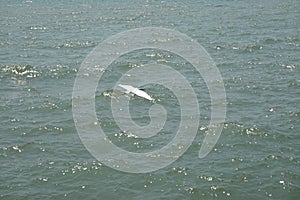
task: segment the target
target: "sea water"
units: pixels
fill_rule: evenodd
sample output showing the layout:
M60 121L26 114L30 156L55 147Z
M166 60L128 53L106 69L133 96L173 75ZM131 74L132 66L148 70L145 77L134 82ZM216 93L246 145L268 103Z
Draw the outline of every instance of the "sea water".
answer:
M0 199L195 199L298 199L300 195L300 106L300 73L299 2L291 0L285 1L154 1L78 1L24 1L2 1L0 9L0 169ZM109 103L113 95L113 80L129 70L147 62L158 62L172 66L181 66L182 72L192 84L199 98L201 118L197 135L188 150L178 159L170 165L153 172L134 174L124 172L113 169L94 158L85 147L77 133L72 112L72 94L74 82L81 64L86 57L97 45L110 36L127 30L149 26L167 28L182 32L192 38L204 47L216 64L223 78L227 99L227 112L222 134L213 149L205 158L199 159L198 155L210 118L210 98L204 81L193 73L185 70L186 63L163 52L157 52L150 49L131 53L117 60L110 68L109 72L98 87L95 105L99 122L112 142L121 148L138 153L150 151L161 148L172 140L179 125L180 105L170 90L162 87L145 87L146 91L159 98L159 103L164 104L168 113L167 129L149 140L137 138L118 129L117 124L113 122L109 109ZM152 103L138 97L129 95L133 121L141 125L149 123L148 111Z

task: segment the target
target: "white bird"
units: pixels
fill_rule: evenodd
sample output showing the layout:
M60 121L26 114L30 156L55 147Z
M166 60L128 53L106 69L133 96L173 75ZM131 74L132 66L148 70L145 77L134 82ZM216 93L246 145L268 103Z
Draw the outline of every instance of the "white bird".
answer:
M154 99L144 91L143 91L140 89L134 87L130 85L124 85L120 84L117 86L124 88L122 89L126 89L126 93L130 93L130 92L137 95L138 96L142 97L151 101L155 100Z

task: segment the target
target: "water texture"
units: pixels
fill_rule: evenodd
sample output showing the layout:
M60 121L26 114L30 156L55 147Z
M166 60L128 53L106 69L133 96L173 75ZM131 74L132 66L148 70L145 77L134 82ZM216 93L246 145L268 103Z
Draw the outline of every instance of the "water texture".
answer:
M62 1L36 1L9 1L1 3L0 12L0 177L0 199L195 199L298 199L300 195L300 106L300 72L299 1L201 1L70 1L66 3ZM142 140L118 129L107 109L113 92L113 84L110 80L121 76L125 72L144 63L153 62L169 65L181 70L196 90L199 98L201 120L198 133L193 143L183 156L169 166L151 173L133 174L117 171L104 165L91 156L82 143L76 131L72 113L72 91L75 78L81 63L93 48L107 37L129 29L152 26L175 29L198 41L208 52L215 62L221 73L225 86L228 103L226 121L222 134L213 151L205 158L199 159L198 154L210 117L210 99L205 83L189 70L189 65L180 58L157 51L147 50L128 54L115 61L105 75L96 95L96 108L98 118L109 138L117 145L129 151L138 152L147 152L164 146L173 138L178 126L178 102L172 92L162 87L148 87L147 91L157 97L165 104L169 114L167 128L149 140ZM150 103L135 96L130 101L133 120L142 125L149 123L148 110Z

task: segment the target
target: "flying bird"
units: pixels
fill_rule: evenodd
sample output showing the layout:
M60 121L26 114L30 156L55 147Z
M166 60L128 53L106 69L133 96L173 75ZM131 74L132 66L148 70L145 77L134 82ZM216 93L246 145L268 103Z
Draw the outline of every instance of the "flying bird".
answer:
M124 85L120 84L117 86L121 87L127 91L124 93L132 93L136 95L144 98L148 100L153 101L154 99L148 94L144 91L135 87L134 87L130 85Z

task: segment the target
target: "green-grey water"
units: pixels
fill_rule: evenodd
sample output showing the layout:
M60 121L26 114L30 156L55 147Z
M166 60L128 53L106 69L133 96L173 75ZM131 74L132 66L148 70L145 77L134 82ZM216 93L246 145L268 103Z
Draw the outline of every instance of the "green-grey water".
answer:
M67 3L60 1L36 1L10 1L1 3L0 12L0 161L0 199L202 199L298 199L300 195L300 106L299 15L300 5L298 1L151 1L71 1ZM142 63L155 62L179 68L195 88L199 99L201 118L198 134L192 144L182 157L167 167L150 173L140 174L131 174L111 169L92 157L82 143L77 133L72 113L72 95L73 85L80 65L97 44L110 36L129 29L149 26L169 28L179 31L194 39L206 49L215 62L223 78L228 102L226 120L220 139L212 151L203 159L197 158L209 120L209 95L204 82L188 70L189 66L178 58L159 52L148 50L130 53L114 62L96 93L96 108L98 118L109 138L120 147L135 152L145 152L161 148L171 140L178 127L178 103L172 92L164 88L146 87L148 92L158 96L170 114L164 132L149 140L135 139L120 131L113 121L107 108L114 83L110 82L112 76L116 78ZM133 120L142 125L148 122L148 111L150 103L133 96L130 102Z

